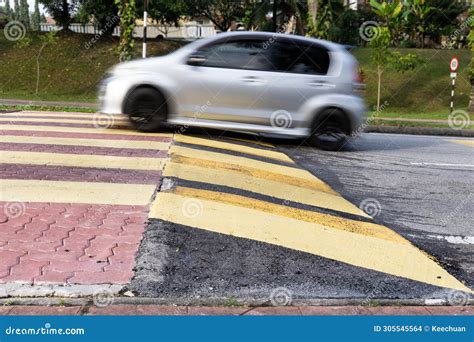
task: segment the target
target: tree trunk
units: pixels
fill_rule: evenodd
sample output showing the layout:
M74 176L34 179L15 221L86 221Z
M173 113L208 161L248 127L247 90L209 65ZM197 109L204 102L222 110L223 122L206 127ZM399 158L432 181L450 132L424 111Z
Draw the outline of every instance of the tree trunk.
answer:
M380 110L381 94L381 89L382 75L383 71L379 64L377 68L378 81L377 98L377 103L376 108L377 114Z
M470 113L474 113L474 80L471 80L471 85L470 102L469 111Z
M272 16L273 28L273 32L277 32L278 27L277 26L277 18L278 4L278 0L274 0L273 3L273 11Z

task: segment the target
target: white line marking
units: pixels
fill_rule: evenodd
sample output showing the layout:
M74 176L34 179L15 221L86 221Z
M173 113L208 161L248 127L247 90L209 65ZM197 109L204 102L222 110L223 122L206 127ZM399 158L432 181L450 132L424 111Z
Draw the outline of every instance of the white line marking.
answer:
M462 167L474 167L474 164L459 164L441 163L437 163L419 162L412 162L409 164L419 166L443 166Z

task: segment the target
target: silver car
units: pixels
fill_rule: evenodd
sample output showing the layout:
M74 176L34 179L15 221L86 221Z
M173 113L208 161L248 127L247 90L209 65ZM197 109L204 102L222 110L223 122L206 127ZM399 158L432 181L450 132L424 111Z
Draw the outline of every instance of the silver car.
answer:
M102 83L100 89L101 112L109 114L127 114L136 128L147 132L159 130L167 124L282 135L303 138L315 146L330 150L339 150L346 141L346 137L357 131L362 124L365 111L364 101L357 94L356 88L360 86L358 64L354 57L342 46L330 42L291 35L259 32L236 32L219 34L211 38L195 41L166 56L145 59L119 64L112 69Z

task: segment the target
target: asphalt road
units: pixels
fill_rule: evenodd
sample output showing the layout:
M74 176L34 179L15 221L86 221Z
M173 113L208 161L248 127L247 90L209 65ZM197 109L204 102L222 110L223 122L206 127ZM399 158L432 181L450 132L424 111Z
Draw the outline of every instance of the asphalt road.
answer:
M473 288L474 232L472 225L474 178L474 149L471 140L465 145L453 138L376 134L366 134L348 145L345 151L336 153L317 150L295 141L267 139L300 165L328 184L353 204L366 210L379 223L395 231L432 256L450 273L469 287ZM301 301L318 298L354 298L365 300L384 298L400 299L413 298L445 298L450 296L450 290L307 253L248 239L196 229L159 219L151 219L139 251L135 276L130 287L137 295L167 298L172 302L178 298L182 301L196 302L219 298L246 300L274 299L275 293ZM186 182L173 180L177 185L190 186Z

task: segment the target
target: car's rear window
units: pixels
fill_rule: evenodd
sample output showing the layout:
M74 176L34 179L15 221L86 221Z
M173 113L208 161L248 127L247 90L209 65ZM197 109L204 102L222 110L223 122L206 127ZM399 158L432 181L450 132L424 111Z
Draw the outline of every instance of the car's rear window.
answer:
M324 75L328 72L330 61L328 49L313 43L298 42L292 39L283 39L274 42L271 47L272 51L271 55L272 61L275 71L302 74Z

